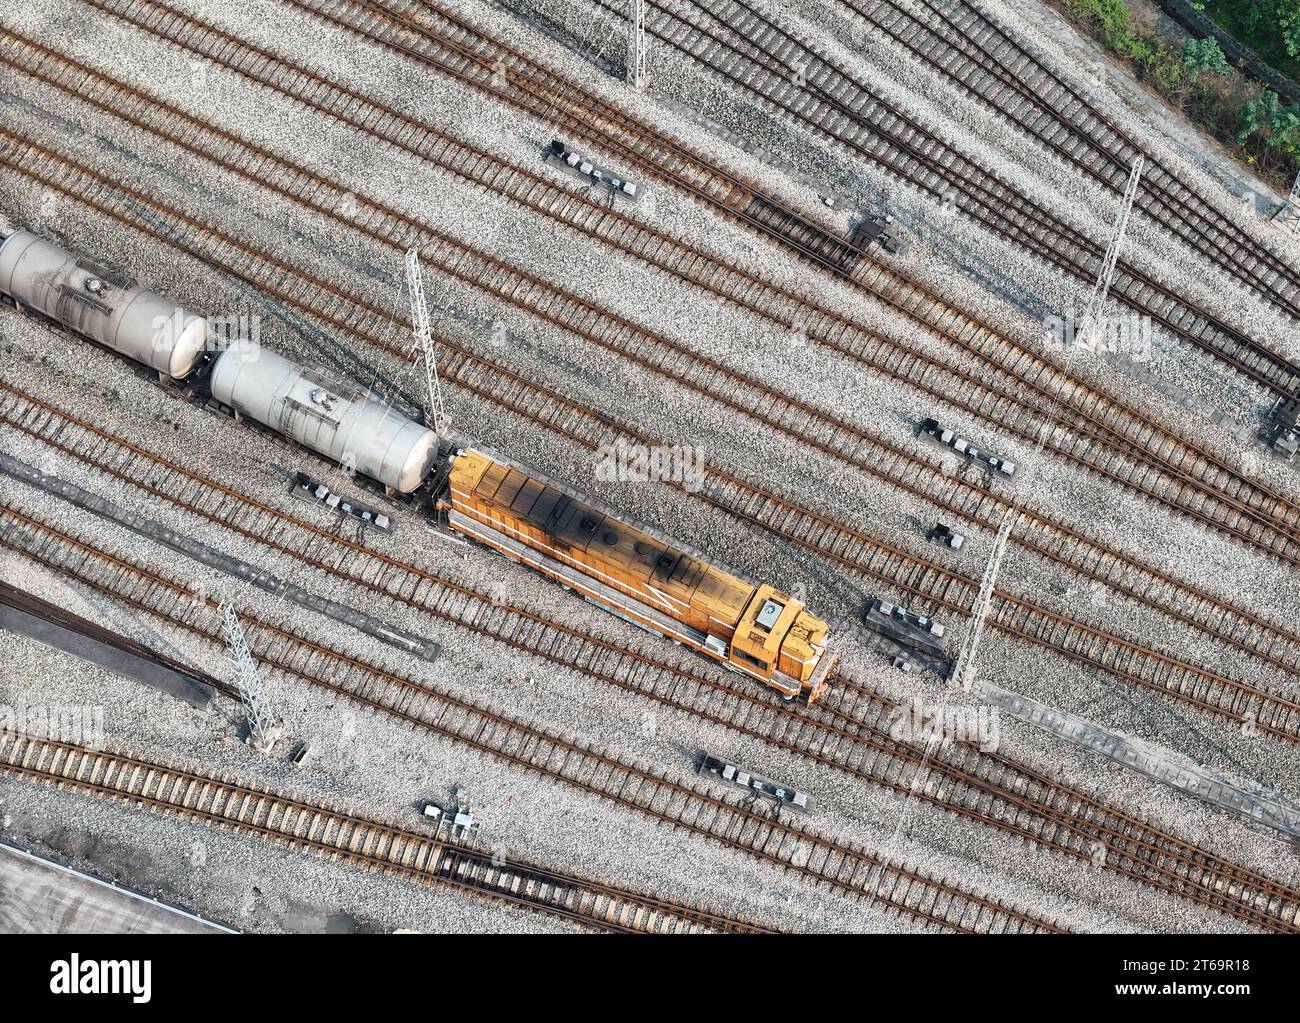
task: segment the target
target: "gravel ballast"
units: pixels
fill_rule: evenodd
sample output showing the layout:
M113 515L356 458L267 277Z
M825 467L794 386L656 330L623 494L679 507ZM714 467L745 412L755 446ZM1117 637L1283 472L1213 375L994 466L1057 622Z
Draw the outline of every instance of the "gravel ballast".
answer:
M192 113L543 278L591 303L772 385L796 380L799 398L945 466L944 452L913 437L912 424L931 414L1020 463L1008 493L1103 542L1286 626L1300 587L1275 561L962 418L958 413L689 287L277 96L86 9L40 1L0 15L1 23L118 76L149 66L148 88ZM1229 918L850 776L509 648L319 572L5 428L1 450L232 556L441 645L442 657L430 664L190 562L133 534L0 476L0 500L178 582L337 645L360 657L730 799L735 791L692 773L689 752L705 748L814 795L813 827L1079 931L1246 931ZM913 931L918 923L813 885L726 848L419 730L272 671L267 696L288 731L279 753L261 757L239 740L241 710L224 698L206 715L30 640L6 635L0 701L103 705L111 748L240 777L420 828L419 806L464 786L489 842L551 864L795 930ZM0 775L4 837L248 930L552 931L566 926L460 894L384 877L264 842ZM710 673L710 664L641 633L484 549L459 545L407 506L384 500L308 453L185 401L68 333L0 308L0 365L6 382L268 504L331 529L332 520L289 496L288 478L300 468L393 514L395 533L364 538L375 550L667 662ZM888 544L978 579L993 536L974 529L960 554L923 542L933 507L426 266L435 332L665 443L700 445L707 465L747 478ZM912 236L905 270L1026 343L1045 345L1043 326L1025 308L1063 309L1075 301L1074 286L834 149L725 98L697 67L655 52L651 94L640 98L510 12L471 2L463 15L822 219L835 219L790 171L825 176L862 210L894 212ZM271 253L406 320L399 254L15 72L0 106L9 128ZM854 620L870 596L907 599L663 485L598 480L590 450L452 387L446 391L457 429L662 528L749 574L804 593L830 619ZM260 317L261 343L290 357L354 369L414 402L422 402L422 368L319 325L205 265L0 167L0 213L117 267L195 310ZM205 0L189 6L199 16L534 171L553 131L284 6L258 0ZM1300 797L1300 751L990 629L981 644L982 678ZM804 3L785 15L881 91L1100 238L1114 210L1110 201L899 54L860 44L820 6ZM1002 715L999 751L1279 880L1300 884L1296 851L1282 838ZM1294 678L1013 546L999 588L1227 676L1294 695ZM1149 370L1202 400L1190 410L1136 377L1121 384L1129 401L1287 493L1295 473L1236 432L1257 422L1260 396L1158 330ZM933 336L717 218L688 196L655 182L632 211L659 229L961 366ZM221 650L0 549L2 577L214 675L229 673ZM1205 261L1136 223L1132 245L1149 250L1179 287L1286 353L1295 334ZM894 671L858 634L845 631L840 657L847 673L899 700L942 704L952 696L937 678ZM1072 44L1039 5L994 4L998 17L1067 66ZM708 116L781 157L770 163L738 149L663 101L691 103L709 94ZM1205 186L1210 180L1182 133L1160 131L1151 143ZM575 32L607 37L610 25L553 2L534 5ZM1071 368L1087 379L1117 382L1126 370L1101 356L1075 352ZM1133 101L1116 111L1123 121L1160 129L1158 113ZM951 620L949 646L958 650L968 623ZM299 740L309 753L296 767L284 755Z

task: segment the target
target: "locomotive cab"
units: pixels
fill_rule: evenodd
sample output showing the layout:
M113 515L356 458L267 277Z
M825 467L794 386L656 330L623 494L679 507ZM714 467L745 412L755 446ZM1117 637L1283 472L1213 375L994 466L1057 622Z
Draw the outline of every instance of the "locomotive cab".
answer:
M756 672L789 699L806 690L811 703L826 690L825 680L834 657L825 655L828 625L808 612L804 603L777 590L768 584L758 587L736 626L729 657L732 664L750 673Z
M803 605L779 593L772 586L761 586L755 592L736 627L731 649L731 661L744 669L758 672L770 680L775 671L780 653L781 640Z

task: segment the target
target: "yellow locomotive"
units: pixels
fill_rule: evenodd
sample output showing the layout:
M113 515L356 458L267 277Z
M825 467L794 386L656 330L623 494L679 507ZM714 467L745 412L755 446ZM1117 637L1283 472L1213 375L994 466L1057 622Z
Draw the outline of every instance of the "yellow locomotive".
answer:
M824 693L835 655L827 650L828 625L807 611L804 603L768 585L749 582L711 563L702 555L644 525L630 523L617 513L540 475L482 451L462 448L451 457L446 495L440 502L453 528L548 576L635 625L691 647L780 691L787 700L804 692L810 704Z

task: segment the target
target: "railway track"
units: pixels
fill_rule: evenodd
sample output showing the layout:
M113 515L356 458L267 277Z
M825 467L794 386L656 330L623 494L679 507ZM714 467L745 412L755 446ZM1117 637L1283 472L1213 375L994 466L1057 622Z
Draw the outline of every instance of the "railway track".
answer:
M465 840L429 836L322 804L309 802L254 785L114 752L31 738L19 733L0 730L0 772L141 807L160 813L260 837L423 884L450 888L530 910L589 929L626 933L773 933L772 929L741 917L695 908L530 862L514 862Z
M385 310L344 293L335 285L297 270L148 197L107 181L60 155L0 130L0 143L8 143L0 162L47 186L278 297L304 313L404 359L411 355L389 339L403 332L403 322ZM1249 722L1262 732L1293 741L1300 737L1300 705L1287 697L1202 669L1042 609L1026 600L999 593L987 624L1125 680L1237 722ZM686 495L786 539L835 563L958 614L969 614L979 583L915 558L731 474L709 466L704 473L710 485L703 493L677 485ZM615 440L652 445L658 441L444 341L439 370L450 383L593 450ZM205 247L193 250L175 238L197 231Z
M998 22L969 2L935 2L931 0L837 0L840 7L908 52L1115 195L1122 195L1133 163L1140 156L1145 162L1135 209L1193 249L1211 256L1216 265L1291 317L1300 317L1300 272L1224 214L1112 120L1084 90L1076 89L1047 67Z
M373 664L241 608L240 616L253 657L264 667L324 689L515 766L735 850L856 899L867 899L933 927L966 932L1059 932L1060 926L997 901L933 879L901 864L887 862L863 848L707 794L660 773L619 760L609 754ZM102 593L222 647L215 599L199 598L173 580L130 563L53 526L6 507L5 518L14 526L0 537L0 544Z
M1083 416L1117 446L1167 468L1171 478L1161 486L1170 493L1201 486L1274 518L1280 532L1300 536L1300 508L1273 487L1243 477L1237 467L1221 457L1198 450L1177 435L1094 385L1082 385L1046 358L962 312L891 269L869 260L860 248L832 235L757 188L708 163L625 112L594 97L429 0L284 0L292 5L550 123L562 123L569 132L619 157L646 176L669 182L718 212L770 238L824 270L841 277L969 355L997 377L1006 376L1008 387L1040 395L1045 408L1060 404ZM182 16L157 0L84 0L143 28L177 39L186 31L172 28Z
M587 634L382 555L237 492L62 412L48 403L1 385L10 401L0 402L0 423L45 442L66 455L305 564L357 585L366 601L381 596L684 713L708 720L870 783L904 793L1065 854L1094 862L1100 849L1107 869L1271 930L1299 929L1300 893L1213 855L1007 758L965 746L938 752L893 738L890 725L899 707L871 690L839 677L830 702L796 710L756 694L744 680L718 679ZM7 511L19 531L42 528L19 511Z
M962 155L898 106L883 99L745 0L714 0L705 7L693 2L648 7L646 32L739 89L942 202L956 202L963 214L1088 286L1097 279L1105 260L1105 247L1039 205L1033 199L973 159ZM1300 392L1300 367L1124 259L1119 259L1110 292L1114 298L1223 362L1254 383L1286 397ZM626 15L608 0L592 2L620 20Z
M950 741L903 745L892 739L896 724L908 716L908 708L848 679L840 679L830 701L812 708L828 720L828 727L838 726L849 732L867 735L916 767L907 784L912 797L980 813L998 812L999 828L1057 849L1064 832L1068 853L1082 859L1091 855L1093 860L1150 886L1215 908L1266 930L1300 931L1300 891L1259 875L1248 868L1206 864L1207 853L1190 843L1163 832L1150 822L1103 805L1080 789L1061 783L1004 754L980 749L976 741Z
M417 238L449 247L451 255L429 254L446 273L509 301L557 292L545 283L481 255L399 211L346 189L299 165L294 164L21 36L0 29L0 51L10 66L234 174L391 245ZM883 436L833 417L662 336L652 336L567 294L555 303L526 305L530 310L612 352L939 507L950 514L993 531L1011 502L978 485L948 476ZM1300 638L1164 573L1116 553L1040 513L1019 506L1023 524L1012 537L1017 544L1294 675L1300 667ZM499 190L512 188L508 175L519 174L520 203L570 225L584 225L592 215L615 231L592 233L638 256L652 248L654 264L778 324L773 308L750 301L749 294L765 286L661 235L628 246L628 235L641 229L635 223L610 216L606 207L555 188L552 184L438 136L434 156L416 142L405 142L405 150L473 183ZM389 139L371 127L392 111L368 110L365 99L325 89L303 69L278 64L300 87L313 89L315 107L325 109L381 139ZM273 57L225 40L226 59L255 57L264 62L256 80L269 85L276 80ZM951 401L965 381L951 374L940 382L916 384L937 400ZM774 301L798 302L795 296L772 289ZM1217 524L1199 508L1191 513L1212 527ZM1124 474L1107 470L1118 485L1130 485ZM901 382L911 383L906 373L885 365ZM840 338L853 327L842 320L835 328ZM930 380L943 370L933 363L925 369ZM395 120L405 134L423 129ZM603 318L605 330L593 329L591 321ZM556 214L578 206L573 218ZM206 47L189 51L212 58Z

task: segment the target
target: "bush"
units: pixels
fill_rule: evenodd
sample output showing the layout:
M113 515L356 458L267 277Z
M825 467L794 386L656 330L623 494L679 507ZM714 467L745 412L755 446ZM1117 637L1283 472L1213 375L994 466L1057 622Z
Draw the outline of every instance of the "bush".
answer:
M1134 23L1132 13L1125 0L1065 0L1066 9L1074 16L1094 21L1101 29L1108 39L1126 31L1132 31Z
M1244 144L1257 136L1268 147L1293 155L1300 154L1300 115L1294 107L1281 104L1278 94L1266 89L1261 95L1246 102L1241 110L1241 126L1237 138L1239 144Z
M1163 51L1151 71L1152 79L1160 90L1166 93L1177 93L1183 86L1186 80L1195 81L1195 77L1191 75L1188 68L1180 56L1169 51Z
M1202 74L1224 76L1231 74L1232 70L1216 39L1211 36L1201 40L1192 39L1187 42L1182 50L1181 59L1186 68L1189 81L1195 83Z
M1157 48L1144 39L1138 36L1130 30L1126 29L1117 35L1113 43L1115 49L1135 62L1142 70L1147 70L1157 56Z
M1236 33L1249 45L1266 53L1284 53L1292 58L1300 57L1300 0L1203 0L1195 5L1198 9L1206 10L1220 22Z

